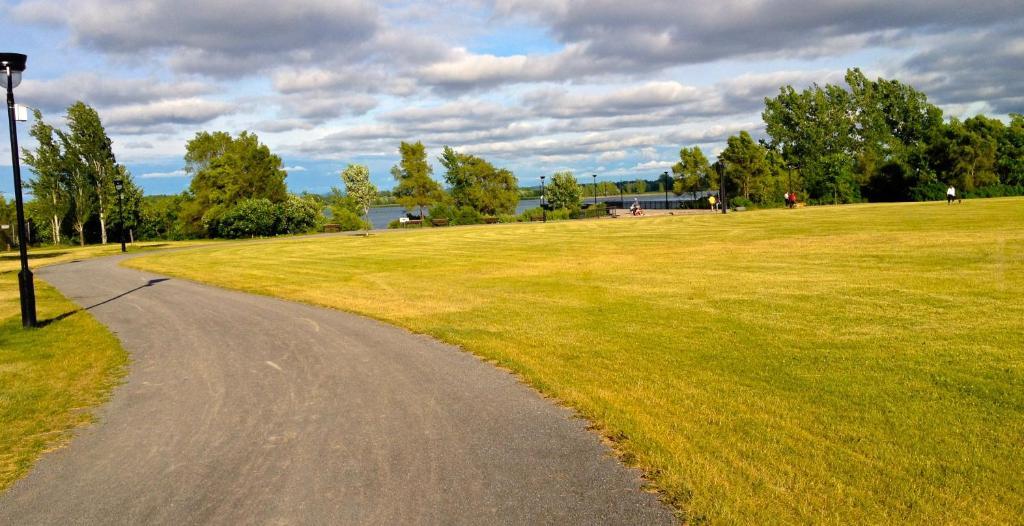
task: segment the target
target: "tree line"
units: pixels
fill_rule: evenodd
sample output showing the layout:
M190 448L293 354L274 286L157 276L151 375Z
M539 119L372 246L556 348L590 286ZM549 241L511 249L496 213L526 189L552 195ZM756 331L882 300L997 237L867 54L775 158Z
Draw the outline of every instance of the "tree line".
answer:
M981 114L964 120L943 118L943 111L928 101L925 94L896 80L870 80L858 69L847 70L845 86L816 84L802 91L784 85L777 96L765 99L766 140L756 141L745 131L728 138L726 147L712 165L698 147L683 148L673 169L675 193L700 189L719 190L720 169L725 171L726 194L735 198L734 202L781 206L784 193L793 192L810 203L846 203L864 201L938 200L944 198L947 186L954 186L962 194L982 196L1024 195L1024 116L1011 113L1009 125Z
M94 240L107 243L111 229L115 231L128 230L131 236L136 223L134 213L126 214L122 225L116 207L118 202L115 180L120 180L123 185L122 195L126 210L134 210L143 194L126 168L117 162L112 151L112 144L96 111L80 101L71 105L66 112L67 130L59 129L45 122L40 110L34 110L34 123L29 133L38 143L36 150L22 149L22 160L34 173L25 185L34 197L27 207L27 212L35 231L33 236L50 240L56 244L74 236L81 245Z
M390 171L397 184L389 193L374 188L366 165L350 164L340 174L344 189L335 187L327 196L288 193L282 161L252 133L199 132L185 145L184 168L191 178L188 190L174 196L145 196L125 167L117 162L97 111L79 101L66 109L66 130L47 124L38 110L30 132L38 144L35 150L23 149L22 158L34 173L26 185L34 199L27 205L34 236L58 243L74 238L80 244L108 241L110 230L145 239L260 236L314 231L330 221L345 230L368 228L368 211L373 204L398 203L414 218L444 219L455 224L482 222L492 217L503 221L532 219L540 209L513 217L521 197L538 197L539 187L519 188L515 174L480 157L445 146L437 161L444 167L443 182L435 181L423 142L400 142L399 161ZM699 147L683 147L668 179L579 183L570 171L554 173L546 189L546 202L569 218L578 215L583 196L670 191L679 194L723 191L738 205L781 206L784 193L794 193L810 204L942 199L949 184L962 194L982 196L1024 195L1024 116L1012 113L1008 124L981 114L964 120L949 119L921 92L896 80L870 80L857 68L845 75L845 85L814 85L802 91L784 85L777 96L765 98L766 139L756 140L745 130L727 139L726 147L712 163ZM124 224L115 210L117 200L114 179L123 180ZM0 200L0 216L7 216L9 204Z

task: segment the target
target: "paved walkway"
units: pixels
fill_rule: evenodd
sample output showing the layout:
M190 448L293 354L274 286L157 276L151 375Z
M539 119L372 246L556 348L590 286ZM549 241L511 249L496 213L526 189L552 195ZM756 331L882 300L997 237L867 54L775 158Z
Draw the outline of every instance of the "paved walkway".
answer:
M31 473L0 498L0 524L640 524L673 524L673 516L653 495L641 491L638 473L622 467L580 421L499 370L455 348L380 323L344 313L147 274L117 266L116 257L43 268L37 273L112 329L131 354L130 374L99 414L99 423L80 431L68 447L44 456Z

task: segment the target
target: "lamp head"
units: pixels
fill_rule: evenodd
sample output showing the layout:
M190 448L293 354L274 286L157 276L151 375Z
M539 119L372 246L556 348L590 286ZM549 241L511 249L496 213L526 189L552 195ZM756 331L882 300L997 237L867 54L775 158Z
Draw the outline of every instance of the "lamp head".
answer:
M113 181L116 191L120 192L123 188L123 181L120 177L116 178Z
M11 83L12 87L16 87L20 85L22 74L26 67L27 59L27 55L16 53L0 53L0 70L2 70L3 80L5 89L7 82L7 71L9 68L11 75Z

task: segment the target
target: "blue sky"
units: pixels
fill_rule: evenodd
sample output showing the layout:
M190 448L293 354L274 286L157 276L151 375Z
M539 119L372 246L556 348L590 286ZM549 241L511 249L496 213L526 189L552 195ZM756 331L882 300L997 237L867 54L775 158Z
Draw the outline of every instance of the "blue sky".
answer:
M446 144L513 170L523 185L535 184L540 175L563 169L608 180L654 178L677 159L679 147L697 145L714 157L728 136L745 129L759 136L761 103L782 85L839 82L847 67L861 67L868 75L899 79L921 89L950 116L1024 113L1024 4L1018 1L909 0L898 4L871 0L822 2L726 0L712 4L679 0L630 3L607 0L462 0L445 3L343 0L204 2L182 10L179 3L159 0L144 3L95 0L0 2L0 14L7 22L0 37L0 49L30 55L24 83L16 91L17 102L43 110L46 121L61 126L63 110L77 99L96 107L114 140L115 153L150 195L187 189L189 179L181 170L185 142L198 131L255 131L285 162L290 190L322 192L340 184L338 173L348 163L365 163L378 186L389 189L399 141L424 141L433 160ZM0 191L11 194L10 154L6 139L0 147ZM29 123L20 123L19 141L30 148Z

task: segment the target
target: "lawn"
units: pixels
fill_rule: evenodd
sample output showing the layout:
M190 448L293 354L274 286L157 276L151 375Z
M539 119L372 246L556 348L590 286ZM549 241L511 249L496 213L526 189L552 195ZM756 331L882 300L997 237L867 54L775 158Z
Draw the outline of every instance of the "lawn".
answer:
M689 522L723 524L819 523L854 524L1013 523L1024 514L1024 222L1024 199L991 199L948 206L944 203L858 205L709 215L425 229L360 237L340 236L232 244L153 255L127 262L129 266L360 313L449 341L518 373L528 384L578 410L616 444L625 461L640 467Z
M91 410L105 400L124 372L128 357L115 337L89 314L84 312L40 279L35 280L38 319L44 326L26 331L21 325L17 272L20 268L17 251L0 252L0 492L26 473L41 454L65 444L75 428L93 422ZM105 246L63 247L30 250L30 265L34 269L39 266L118 253L121 246L113 244ZM137 243L133 250L163 247L167 243Z

